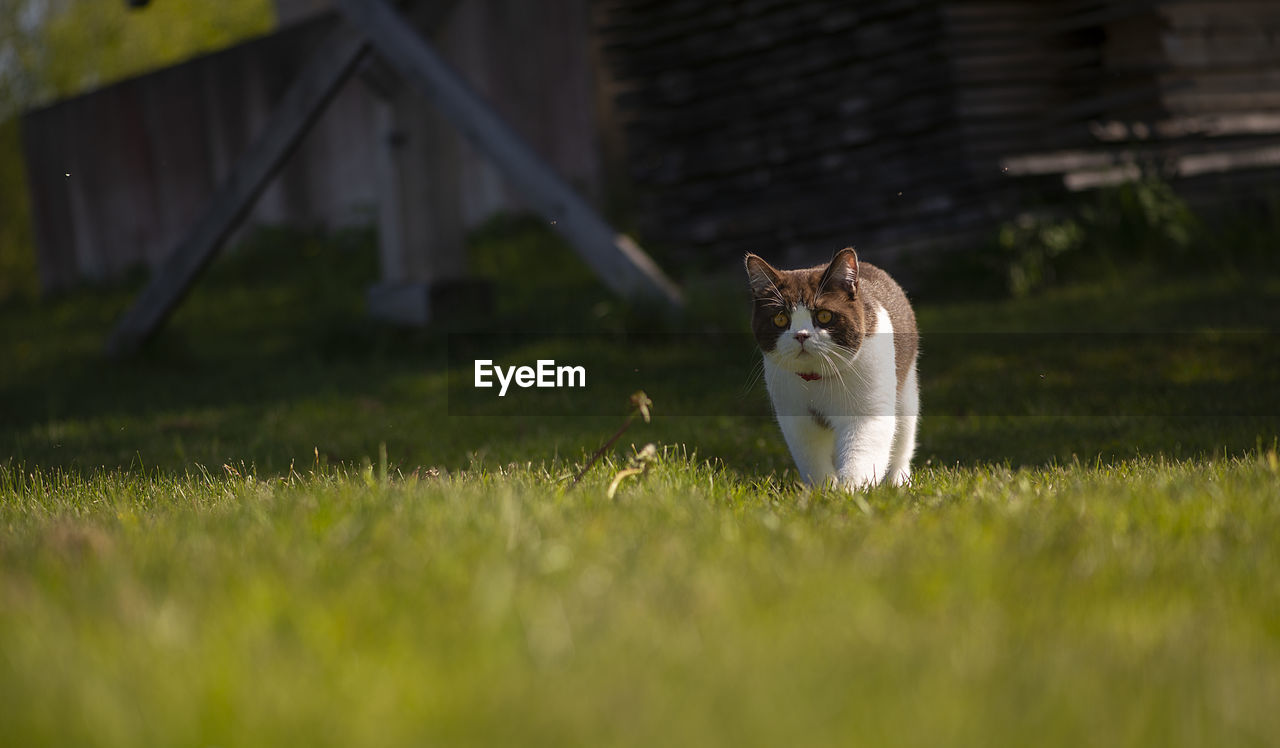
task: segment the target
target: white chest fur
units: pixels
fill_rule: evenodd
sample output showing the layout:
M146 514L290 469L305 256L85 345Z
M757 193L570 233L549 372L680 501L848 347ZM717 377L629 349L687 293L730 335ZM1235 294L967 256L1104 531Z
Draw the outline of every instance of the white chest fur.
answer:
M779 425L802 478L812 484L832 483L847 488L858 489L872 486L887 478L897 485L908 482L919 408L914 364L900 387L896 377L894 327L884 307L876 306L874 332L866 335L856 353L838 346L814 332L808 310L798 306L792 313L789 329L781 333L776 349L764 355L765 380Z

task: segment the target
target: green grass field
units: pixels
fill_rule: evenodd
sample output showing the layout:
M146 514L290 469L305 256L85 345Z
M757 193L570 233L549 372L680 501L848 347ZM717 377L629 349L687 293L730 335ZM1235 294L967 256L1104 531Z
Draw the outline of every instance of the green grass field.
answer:
M691 280L692 313L680 319L618 304L580 271L539 277L538 265L575 266L550 235L516 224L477 236L475 268L500 280L492 307L428 332L391 329L364 320L362 291L376 274L368 236L268 235L219 264L143 357L121 364L100 356L104 335L131 291L112 287L0 310L0 745L841 744L894 745L1273 745L1280 740L1280 345L1280 277L1262 272L1173 277L1144 270L1027 299L920 303L924 415L914 485L856 495L799 487L753 371L754 354L744 339L746 299L737 277ZM581 415L538 415L517 397L462 414L451 394L445 347L491 328L592 335L515 338L507 350L515 358L586 356L617 375L593 388ZM635 423L609 457L574 488L568 478L622 421L628 394L641 387L655 400L653 423ZM632 447L658 444L658 464L605 496ZM648 345L635 331L721 339L712 349Z

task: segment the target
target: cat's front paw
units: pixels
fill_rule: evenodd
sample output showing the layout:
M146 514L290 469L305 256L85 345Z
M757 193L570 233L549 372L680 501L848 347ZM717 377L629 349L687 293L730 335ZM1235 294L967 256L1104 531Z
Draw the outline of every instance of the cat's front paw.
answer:
M837 488L845 491L854 492L860 492L867 491L875 487L880 482L874 473L866 473L860 475L835 478L834 483Z
M893 471L883 470L870 470L839 477L833 479L836 487L850 491L865 491L873 488L885 480L895 487L907 487L911 485L910 469L902 469Z

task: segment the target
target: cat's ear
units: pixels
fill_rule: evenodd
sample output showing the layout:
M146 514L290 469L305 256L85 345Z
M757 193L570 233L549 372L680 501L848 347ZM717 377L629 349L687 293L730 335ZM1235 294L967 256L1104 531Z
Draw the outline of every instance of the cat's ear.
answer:
M772 295L777 294L780 277L779 272L761 258L754 254L748 253L744 259L744 263L752 291L755 296Z
M827 268L819 284L819 288L825 290L842 290L851 295L856 294L858 286L859 262L855 251L851 246L839 251L834 257Z

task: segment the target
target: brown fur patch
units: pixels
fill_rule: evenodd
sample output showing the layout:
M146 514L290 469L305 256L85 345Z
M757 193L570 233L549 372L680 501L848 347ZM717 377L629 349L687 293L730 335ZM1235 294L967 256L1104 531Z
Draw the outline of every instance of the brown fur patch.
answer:
M811 406L809 409L809 413L815 424L821 428L828 430L833 430L833 427L829 419L823 414Z
M853 249L847 248L837 253L829 264L794 270L777 270L755 254L747 254L745 263L753 295L752 330L759 346L766 352L773 350L781 331L772 320L780 312L790 312L793 307L803 305L815 313L824 309L832 312L833 320L823 327L829 331L834 341L853 352L859 349L865 336L875 332L875 308L880 305L886 309L895 333L895 366L898 385L902 385L916 358L918 338L914 314L903 290L886 272L869 263L859 261Z

